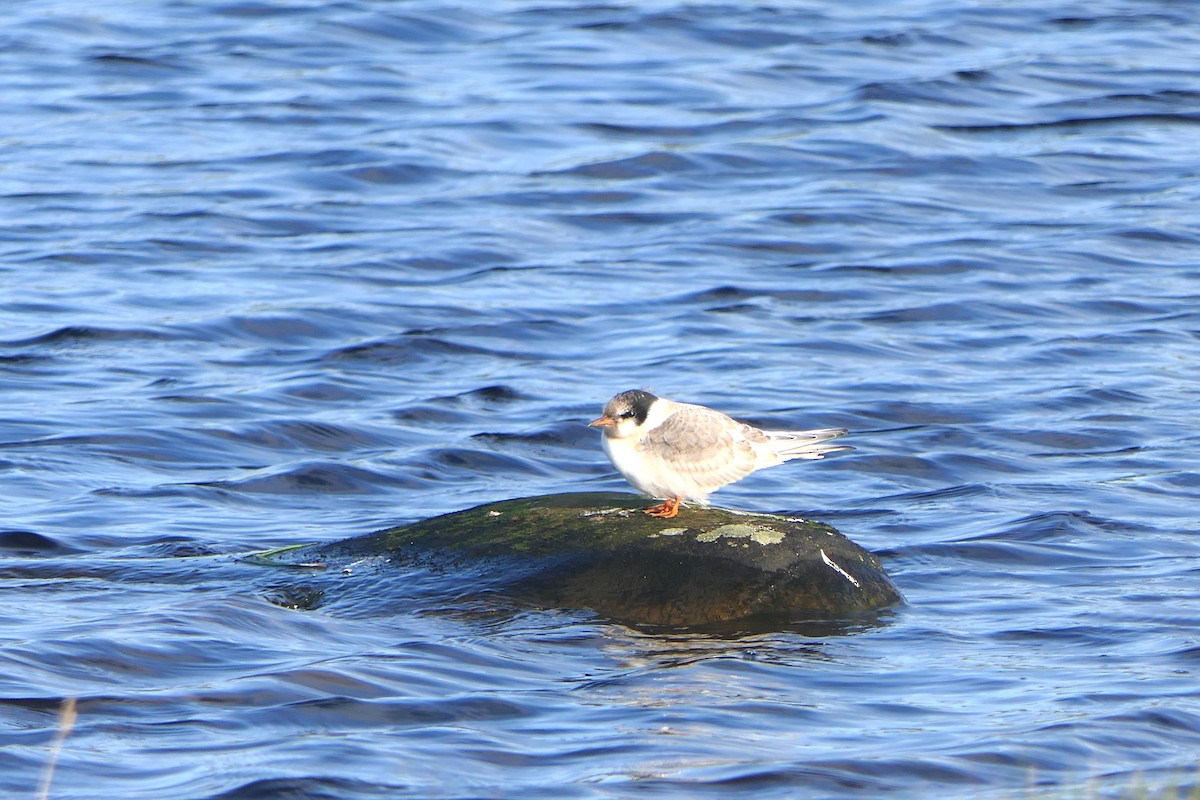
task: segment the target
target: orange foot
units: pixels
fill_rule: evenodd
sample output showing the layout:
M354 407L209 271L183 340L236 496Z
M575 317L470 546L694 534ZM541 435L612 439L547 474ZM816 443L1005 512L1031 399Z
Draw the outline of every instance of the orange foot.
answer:
M661 518L673 518L678 514L681 498L676 497L666 501L661 505L642 510L643 512L651 516Z

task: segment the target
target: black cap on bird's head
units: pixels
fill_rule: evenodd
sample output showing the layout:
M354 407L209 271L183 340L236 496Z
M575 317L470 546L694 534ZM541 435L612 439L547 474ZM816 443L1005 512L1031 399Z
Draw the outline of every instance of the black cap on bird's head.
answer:
M643 390L636 389L623 392L613 397L604 407L603 415L589 423L590 426L611 428L619 426L625 421L632 420L634 424L639 426L646 422L650 408L658 398L654 395ZM609 435L610 430L604 432Z

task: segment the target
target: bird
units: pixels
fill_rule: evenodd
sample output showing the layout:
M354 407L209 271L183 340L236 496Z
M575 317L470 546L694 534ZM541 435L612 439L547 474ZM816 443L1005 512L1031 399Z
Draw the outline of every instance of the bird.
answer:
M826 443L849 432L842 427L798 431L759 429L706 406L674 401L637 388L619 393L607 402L600 417L587 424L603 430L603 449L618 472L640 492L664 502L643 512L664 519L676 517L682 502L706 505L709 494L758 470L797 458L820 459L828 453L855 449L849 446Z

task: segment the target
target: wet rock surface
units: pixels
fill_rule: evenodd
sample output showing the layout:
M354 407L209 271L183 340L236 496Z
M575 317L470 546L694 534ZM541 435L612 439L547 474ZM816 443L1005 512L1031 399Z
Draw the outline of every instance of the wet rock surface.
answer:
M840 618L869 613L903 601L877 558L826 524L795 518L732 511L718 508L683 508L674 519L659 519L640 513L653 501L623 493L578 493L522 498L483 505L340 542L284 549L258 557L273 564L332 567L369 556L385 556L395 565L463 571L486 576L487 589L537 604L591 609L607 617L636 624L700 625L752 618Z

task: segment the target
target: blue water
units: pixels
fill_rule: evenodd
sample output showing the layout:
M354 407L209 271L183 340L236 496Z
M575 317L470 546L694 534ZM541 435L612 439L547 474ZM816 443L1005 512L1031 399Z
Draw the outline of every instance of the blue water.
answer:
M0 794L68 798L1128 797L1194 786L1200 747L1200 383L1200 22L1189 4L1140 0L747 4L245 0L17 1L0 28L0 637ZM634 386L709 405L767 427L849 427L855 453L761 472L713 498L733 508L788 511L826 521L879 554L909 603L877 624L821 633L750 631L725 635L631 630L578 609L501 608L476 599L431 603L428 583L468 579L365 570L311 585L303 573L242 565L234 555L297 542L329 541L501 498L622 487L586 423L612 393Z

